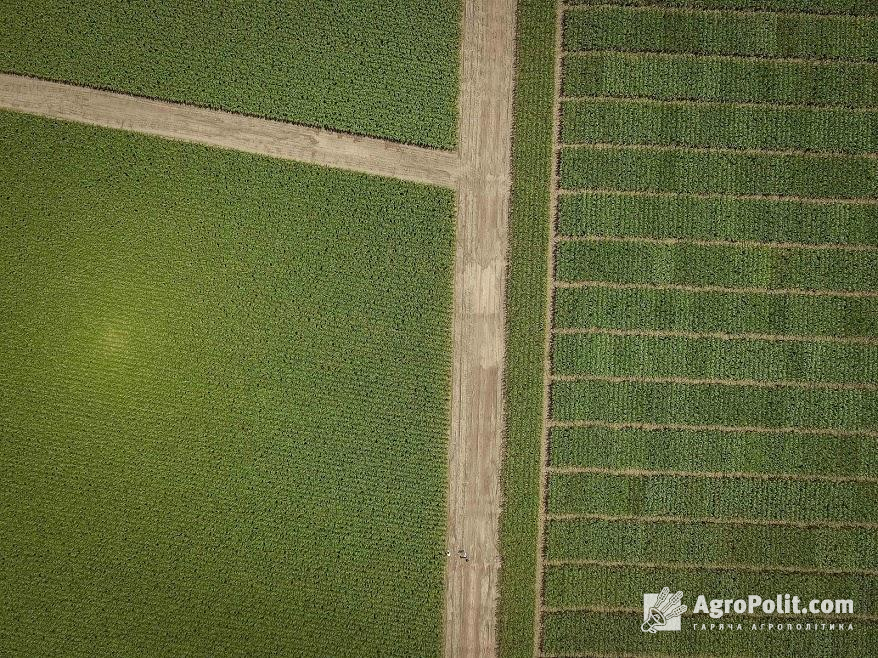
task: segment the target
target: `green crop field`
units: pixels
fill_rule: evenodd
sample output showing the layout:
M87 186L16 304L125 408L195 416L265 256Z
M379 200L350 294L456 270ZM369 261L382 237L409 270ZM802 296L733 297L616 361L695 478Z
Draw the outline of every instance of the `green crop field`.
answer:
M340 2L303 2L299 0L211 2L196 0L95 0L84 3L61 0L8 0L0 13L0 70L108 89L447 149L456 143L461 6L459 0L344 0Z
M441 654L446 500L446 458L450 395L454 200L451 191L0 112L0 255L0 465L5 485L0 489L1 655L207 655L435 656Z
M744 655L866 656L878 652L878 601L871 583L878 567L878 67L878 4L859 0L519 0L516 154L511 230L506 495L501 537L507 568L501 581L501 656ZM732 616L717 620L692 613L695 597L744 598L751 593L854 600L853 631L752 631L751 623L801 623L805 618ZM641 633L643 593L683 590L682 632ZM699 631L692 624L742 621L744 631ZM561 54L555 51L556 21L561 25ZM560 97L554 97L557 55ZM837 622L842 615L807 619Z

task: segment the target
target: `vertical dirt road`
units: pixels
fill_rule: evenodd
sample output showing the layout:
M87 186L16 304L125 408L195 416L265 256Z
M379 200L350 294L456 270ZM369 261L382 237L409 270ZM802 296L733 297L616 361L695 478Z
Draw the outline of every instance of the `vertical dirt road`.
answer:
M451 555L446 578L445 656L450 657L495 656L497 647L495 618L499 561L498 541L503 418L502 395L505 331L504 309L508 211L511 179L511 144L515 17L515 0L464 0L459 143L460 166L455 285L452 423L449 450L449 549L465 549L470 556L468 562Z

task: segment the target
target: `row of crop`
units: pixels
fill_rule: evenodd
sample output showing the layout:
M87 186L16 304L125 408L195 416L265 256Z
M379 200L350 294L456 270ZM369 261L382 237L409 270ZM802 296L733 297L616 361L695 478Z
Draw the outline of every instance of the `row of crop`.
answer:
M862 156L850 156L690 151L628 147L612 147L578 146L562 150L560 166L560 184L563 189L574 190L586 188L622 191L650 191L707 194L775 195L826 198L878 198L875 182L878 178L878 159Z
M589 514L594 515L766 520L771 521L874 523L878 520L878 501L875 497L875 485L870 482L837 482L814 480L772 479L735 477L699 477L668 475L633 476L599 473L554 474L550 477L548 507L552 514Z
M499 654L504 658L531 658L534 654L534 637L536 565L539 537L541 446L544 412L544 339L546 332L546 292L549 233L550 178L553 156L552 147L555 52L555 2L551 0L518 0L516 26L516 81L514 98L513 181L511 192L509 261L506 310L505 443L502 477L504 500L500 523L502 566L499 584L498 624Z
M840 437L827 433L802 434L789 432L713 431L678 429L619 429L599 427L553 427L550 439L551 448L550 463L555 467L585 467L622 470L627 469L660 470L691 472L716 472L778 474L817 476L878 477L878 438L860 435Z
M567 0L568 5L606 5L611 4L627 6L648 7L646 6L694 9L719 10L737 10L828 13L835 13L861 15L878 15L878 10L871 0Z
M596 281L704 286L745 287L776 289L797 289L868 292L878 288L878 251L823 250L729 245L662 244L639 242L576 241L560 243L556 251L556 281Z
M566 51L606 49L640 52L676 52L767 57L788 57L874 61L878 58L878 19L850 16L826 16L770 13L729 13L684 11L673 9L596 6L577 11L566 11L564 18L564 46Z
M856 527L831 528L772 525L684 522L676 521L647 521L640 519L615 519L611 520L582 518L553 520L549 523L547 535L547 556L549 560L592 560L610 562L727 565L743 565L751 567L783 567L805 569L842 569L853 570L878 569L878 534L868 528Z
M738 592L769 594L787 592L796 594L804 601L815 599L853 599L857 610L864 612L872 610L878 601L878 593L861 574L832 574L798 573L782 571L753 571L729 569L691 569L683 567L564 565L550 567L546 575L546 606L553 608L564 608L586 605L614 607L625 607L636 601L656 583L673 583L675 587L687 593L703 593L709 597ZM663 542L654 548L650 562L662 563Z
M819 244L862 244L878 246L878 205L839 202L817 203L799 199L744 199L674 195L644 195L624 193L586 192L564 195L559 199L558 232L563 235L627 236L737 241L796 242Z
M600 381L560 381L553 384L551 394L553 418L562 421L584 420L610 423L614 422L764 427L769 428L802 427L854 431L870 430L878 426L878 407L875 392L870 390L844 390L779 386L757 387L744 385L661 383L637 381L614 382Z
M562 141L568 144L603 142L607 143L669 145L750 149L775 149L828 150L855 153L869 152L878 149L878 113L844 108L713 105L678 103L657 103L619 99L580 99L565 102L563 106Z
M878 344L852 344L820 342L752 340L726 340L715 338L690 338L674 336L596 334L563 334L555 337L553 347L553 372L562 375L585 374L634 377L680 377L700 379L723 379L822 382L865 382L878 384Z
M815 297L759 293L693 292L676 290L636 289L616 289L600 287L586 287L555 290L555 326L559 328L594 327L608 329L743 333L758 333L803 336L875 337L878 333L876 322L878 303L874 298Z
M568 97L585 96L602 96L719 102L768 103L843 106L856 108L875 107L878 103L878 68L871 64L859 63L752 60L739 60L716 57L700 57L691 55L643 54L610 51L575 53L564 59L563 94Z
M691 624L694 620L684 615L687 632L664 632L653 634L639 632L643 620L640 612L563 612L547 615L544 621L544 651L546 655L588 655L596 652L600 655L652 655L659 652L663 655L808 656L831 656L839 658L862 658L865 646L867 653L878 644L878 625L857 621L853 631L830 630L828 626L822 630L814 630L813 619L781 617L756 620L757 624L766 624L763 628L751 629L752 620L743 620L743 629L724 632L717 627L712 630L691 631ZM697 620L698 624L732 620L713 620L703 616ZM781 622L792 624L792 630L776 629ZM806 631L805 624L810 622L811 626ZM718 593L716 598L723 598L722 593ZM803 626L795 631L797 623ZM769 622L775 626L768 630ZM732 592L742 591L736 587Z

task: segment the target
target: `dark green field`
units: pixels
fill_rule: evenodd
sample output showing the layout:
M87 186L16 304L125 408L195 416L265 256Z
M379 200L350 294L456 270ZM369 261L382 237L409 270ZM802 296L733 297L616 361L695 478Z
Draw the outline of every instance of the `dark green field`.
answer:
M0 655L288 655L435 656L441 653L449 406L454 205L449 191L0 112L0 233L0 429L0 463L4 484L0 492L0 599Z
M856 0L640 0L555 2L521 0L519 34L515 180L512 227L508 437L503 542L513 564L501 584L502 656L784 655L863 656L878 652L874 579L878 563L878 266L878 5ZM856 617L727 617L720 621L745 623L743 632L693 631L692 623L717 621L691 612L698 594L721 599L786 592L806 599L853 599ZM683 590L683 631L652 634L641 633L643 593ZM855 625L851 631L752 631L749 624L838 620ZM554 95L556 9L561 8L560 99ZM552 190L553 158L558 190Z
M0 70L185 103L442 148L453 148L457 141L457 108L461 6L458 0L345 0L334 2L268 1L132 0L6 0L0 13Z

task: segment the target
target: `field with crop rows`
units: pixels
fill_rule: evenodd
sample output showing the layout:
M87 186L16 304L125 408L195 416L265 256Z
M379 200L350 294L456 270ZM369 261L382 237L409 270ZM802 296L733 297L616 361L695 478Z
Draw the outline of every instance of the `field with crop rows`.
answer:
M0 655L206 655L438 656L442 642L455 200L452 191L0 112L3 158L0 162L0 425L2 605Z
M198 0L96 0L88 2L57 0L13 0L4 3L0 24L0 70L243 113L441 148L453 148L456 141L461 6L458 0L345 0L330 3L283 0L272 2L202 2Z
M531 250L511 254L510 391L530 390L529 411L510 409L504 544L518 571L506 574L501 596L525 591L533 573L538 611L531 602L505 602L501 619L509 634L502 656L550 656L672 654L864 656L878 652L878 604L872 584L878 571L878 77L878 5L856 0L654 0L523 2L532 19L519 29L519 59L529 54L544 76L554 69L553 43L560 43L558 93L553 102L551 81L517 90L516 147L539 155L517 163L515 189L547 207L513 206L513 240L530 240ZM686 630L655 635L640 632L642 595L665 586L691 593L719 597L787 591L810 598L853 598L857 615L854 632L714 633ZM516 336L529 332L533 353L543 350L540 310L550 319L544 408L536 390L545 380L542 368L514 369ZM546 408L544 450L531 417ZM519 496L536 496L539 517ZM530 470L543 451L540 477ZM554 155L557 173L544 163Z

